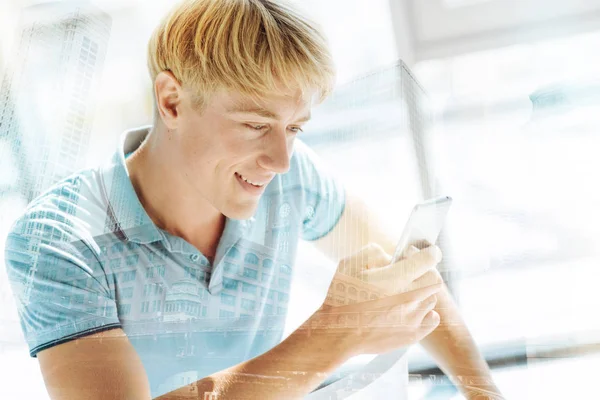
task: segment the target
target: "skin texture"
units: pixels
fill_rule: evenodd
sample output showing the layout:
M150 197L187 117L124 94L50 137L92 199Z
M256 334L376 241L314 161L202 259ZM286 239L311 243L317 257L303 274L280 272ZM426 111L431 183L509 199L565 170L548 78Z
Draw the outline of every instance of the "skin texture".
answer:
M199 111L194 105L192 94L178 83L170 72L161 72L156 80L155 90L160 117L147 139L127 161L130 177L142 204L157 226L185 239L209 257L213 255L224 225L225 216L234 219L248 219L255 213L261 194L252 194L244 190L238 181L237 172L254 183L267 184L277 175L288 171L295 138L310 115L312 94L286 89L265 96L256 103L242 95L229 90L221 90L211 95L204 109Z

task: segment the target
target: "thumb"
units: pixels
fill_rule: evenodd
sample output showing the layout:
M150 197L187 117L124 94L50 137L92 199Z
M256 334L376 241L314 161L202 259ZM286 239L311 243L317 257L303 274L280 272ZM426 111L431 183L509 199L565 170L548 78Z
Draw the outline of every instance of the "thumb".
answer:
M406 258L408 258L421 251L416 247L414 245L410 245L406 250L403 255Z
M425 335L426 336L438 327L440 323L441 319L439 314L434 310L430 310L427 314L422 321L421 327Z
M374 243L370 243L362 248L356 253L340 261L338 268L338 272L354 276L358 276L362 271L387 266L391 260L391 256L385 252L383 248L379 245Z

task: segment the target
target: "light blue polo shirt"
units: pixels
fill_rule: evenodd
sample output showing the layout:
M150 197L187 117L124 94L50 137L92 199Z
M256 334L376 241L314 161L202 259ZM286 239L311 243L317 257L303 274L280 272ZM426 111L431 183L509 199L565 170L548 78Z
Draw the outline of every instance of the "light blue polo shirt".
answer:
M13 225L7 238L5 253L7 272L18 307L22 329L32 357L49 347L96 332L119 327L125 331L143 362L154 397L261 354L279 343L284 329L298 241L316 239L325 235L334 227L343 211L345 200L343 187L319 164L318 158L302 141L296 140L289 173L275 176L262 195L255 215L249 220L227 219L213 264L190 243L157 227L148 216L138 199L126 170L125 155L134 151L148 134L150 126L123 132L118 150L103 166L75 173L53 186L29 204L26 210Z

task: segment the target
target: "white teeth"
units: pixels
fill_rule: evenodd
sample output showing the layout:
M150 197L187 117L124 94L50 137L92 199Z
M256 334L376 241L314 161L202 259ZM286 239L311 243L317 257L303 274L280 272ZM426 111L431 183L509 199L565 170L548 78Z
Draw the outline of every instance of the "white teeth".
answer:
M239 176L246 182L254 186L260 187L264 186L262 184L258 184L248 180L249 179L247 179L242 175L238 173Z

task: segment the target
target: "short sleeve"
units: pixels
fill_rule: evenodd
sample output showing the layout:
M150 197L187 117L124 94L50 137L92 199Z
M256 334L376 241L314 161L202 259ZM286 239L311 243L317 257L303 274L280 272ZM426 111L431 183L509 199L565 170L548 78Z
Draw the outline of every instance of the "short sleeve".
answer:
M101 331L120 327L115 300L110 294L107 278L95 255L83 241L77 239L73 228L66 223L31 215L20 218L12 227L6 239L5 258L8 278L16 301L21 327L32 357L36 357L38 351L84 336Z
M304 217L302 225L302 240L313 241L319 239L327 235L337 225L345 207L345 191L343 185L323 163L315 152L301 141L296 141L294 156L302 178L302 186L304 194Z

